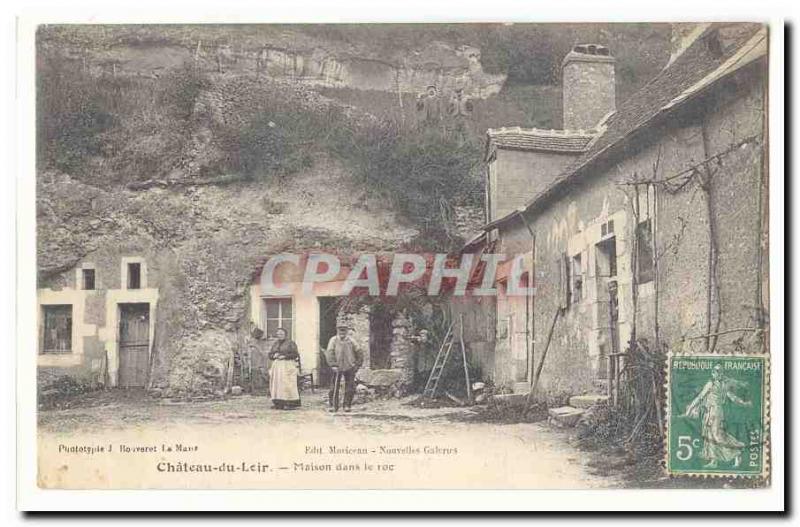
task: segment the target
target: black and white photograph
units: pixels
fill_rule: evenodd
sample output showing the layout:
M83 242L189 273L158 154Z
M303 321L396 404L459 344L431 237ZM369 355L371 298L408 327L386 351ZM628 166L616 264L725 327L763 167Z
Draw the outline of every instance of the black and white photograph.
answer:
M772 40L783 28L763 20L689 21L690 12L672 22L464 21L308 23L220 22L76 22L28 24L33 114L30 121L30 201L18 202L35 232L17 290L27 325L19 326L17 390L30 394L32 480L39 494L62 491L423 490L694 491L764 494L774 488L775 463L782 464L782 409L783 348L775 349L772 322L774 244L770 203L781 173L771 170Z

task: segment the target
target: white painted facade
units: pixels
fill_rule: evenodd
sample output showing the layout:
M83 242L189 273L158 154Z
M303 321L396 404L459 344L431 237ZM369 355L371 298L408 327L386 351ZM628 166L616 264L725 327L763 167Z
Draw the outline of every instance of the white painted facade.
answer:
M295 287L287 287L294 293L288 296L270 296L262 294L261 284L250 285L250 320L257 327L266 332L266 325L264 319L264 300L271 298L292 298L292 334L290 338L296 342L300 356L303 373L313 373L315 379L319 379L320 359L320 307L319 298L340 296L344 285L344 280L319 283L315 283L311 293L305 295L297 283Z
M39 338L37 349L37 363L38 367L59 368L71 368L83 366L90 372L95 374L100 372L102 365L101 360L92 360L88 365L84 345L84 337L95 337L103 344L108 362L108 376L106 380L109 386L114 387L118 385L119 363L119 324L120 304L137 303L149 304L149 356L152 357L155 331L156 312L159 296L158 288L147 287L147 268L145 259L137 256L128 256L120 258L120 289L103 289L104 278L93 263L86 262L75 268L75 287L67 287L57 290L46 288L37 289L37 298ZM42 353L43 340L44 310L49 305L72 305L71 351L63 353ZM91 297L104 297L104 325L87 323L87 300ZM126 289L128 263L141 263L141 287L137 289ZM85 269L95 269L95 290L83 290L82 271Z

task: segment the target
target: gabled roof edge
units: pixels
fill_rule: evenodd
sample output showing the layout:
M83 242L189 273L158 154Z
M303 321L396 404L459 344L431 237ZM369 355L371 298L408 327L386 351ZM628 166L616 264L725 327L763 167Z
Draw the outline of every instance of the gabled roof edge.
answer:
M564 175L531 199L523 208L517 209L485 225L484 230L490 230L510 221L517 215L525 213L593 163L604 157L607 152L634 133L647 127L657 118L669 111L682 105L700 94L720 80L737 71L748 64L764 56L767 50L767 28L763 27L758 31L733 55L716 69L694 84L659 109L655 113L632 129L622 137L602 148L583 163Z

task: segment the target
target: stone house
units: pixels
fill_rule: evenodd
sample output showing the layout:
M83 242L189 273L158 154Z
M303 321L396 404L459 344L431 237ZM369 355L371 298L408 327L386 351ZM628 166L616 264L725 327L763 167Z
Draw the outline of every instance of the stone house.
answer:
M352 268L345 260L336 276L309 285L308 290L303 287L304 272L308 259L307 255L300 258L297 265L289 263L280 264L274 269L272 278L288 294L280 294L264 289L261 275L264 271L263 263L258 266L249 289L249 302L248 317L262 342L257 353L265 354L270 348L275 331L280 327L285 328L297 344L301 362L301 373L313 375L314 385L327 385L332 376L322 353L331 337L337 334L337 322L345 322L350 328L350 334L364 354L364 365L359 371L359 379L367 385L386 387L394 385L408 387L414 382L416 345L413 339L411 321L398 310L387 309L378 302L371 305L358 301L358 296L343 295L345 281ZM254 357L254 363L266 368L265 357Z
M508 296L508 268L498 268L496 302L479 310L495 322L494 344L473 346L473 360L484 365L484 376L517 392L529 392L536 367L552 332L540 384L548 393L583 394L604 391L617 353L624 352L631 339L659 342L673 350L703 351L761 349L767 324L767 195L766 149L767 28L756 24L706 24L682 29L668 64L644 88L616 106L614 60L609 50L599 45L576 45L563 61L564 130L501 128L486 132L486 224L482 232L463 249L470 253L490 252L525 257L522 281L535 287L534 295Z
M154 365L155 331L159 299L159 284L161 280L158 259L152 254L134 250L129 253L108 250L100 250L78 262L73 268L40 284L37 295L39 331L37 364L41 375L53 374L58 375L65 374L91 384L115 387L146 387L150 382Z

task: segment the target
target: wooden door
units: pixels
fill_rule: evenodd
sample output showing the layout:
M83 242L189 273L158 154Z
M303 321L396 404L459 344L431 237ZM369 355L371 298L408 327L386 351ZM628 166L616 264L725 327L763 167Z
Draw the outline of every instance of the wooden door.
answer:
M119 377L118 385L125 388L134 387L142 387L146 385L149 367L149 304L120 304L119 347L120 352Z
M333 379L333 374L325 358L325 352L330 338L337 334L336 326L339 309L340 297L319 297L319 347L320 351L318 379L315 379L318 385L325 387L329 385Z
M532 355L531 335L532 317L532 302L533 296L528 294L509 297L509 307L512 312L512 317L510 330L511 334L512 357L514 361L515 381L520 383L531 382L532 378L530 379ZM521 277L519 288L529 288L529 272L524 272Z

